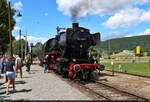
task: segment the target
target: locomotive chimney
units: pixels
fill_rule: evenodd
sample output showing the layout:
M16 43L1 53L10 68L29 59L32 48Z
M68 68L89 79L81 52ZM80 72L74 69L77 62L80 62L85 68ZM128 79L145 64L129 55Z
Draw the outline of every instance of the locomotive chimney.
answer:
M72 23L72 27L74 30L78 29L79 25L79 23Z

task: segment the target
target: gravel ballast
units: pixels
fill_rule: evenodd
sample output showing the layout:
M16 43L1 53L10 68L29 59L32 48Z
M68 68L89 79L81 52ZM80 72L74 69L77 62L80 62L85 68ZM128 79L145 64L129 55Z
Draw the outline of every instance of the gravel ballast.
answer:
M107 71L103 71L102 73L101 71L101 76L99 76L99 81L104 82L108 84L116 87L123 90L133 94L135 94L142 97L149 99L150 99L150 78L140 77L126 74L118 73L114 73L114 76L110 76L112 75L112 72Z
M23 78L21 79L19 74L18 72L18 76L16 79L16 91L14 94L12 91L12 85L10 85L9 92L10 90L10 94L8 95L5 94L6 84L4 84L5 78L0 79L0 99L9 100L91 100L91 99L82 93L78 90L73 87L70 86L70 85L63 81L55 75L52 73L45 73L44 75L43 68L37 65L32 65L31 68L31 72L30 74L24 70L27 68L23 67ZM1 75L4 76L4 75L5 74Z

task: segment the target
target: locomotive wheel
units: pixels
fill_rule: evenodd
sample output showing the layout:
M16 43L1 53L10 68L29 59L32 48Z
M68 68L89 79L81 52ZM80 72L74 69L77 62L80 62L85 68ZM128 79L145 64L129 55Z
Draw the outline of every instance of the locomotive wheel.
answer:
M90 74L90 79L88 80L95 80L95 74L96 73L92 72Z
M90 80L91 76L91 71L89 70L84 70L81 74L81 80L86 80L84 81Z
M55 64L57 65L56 66L58 74L62 75L61 74L61 66L59 62Z

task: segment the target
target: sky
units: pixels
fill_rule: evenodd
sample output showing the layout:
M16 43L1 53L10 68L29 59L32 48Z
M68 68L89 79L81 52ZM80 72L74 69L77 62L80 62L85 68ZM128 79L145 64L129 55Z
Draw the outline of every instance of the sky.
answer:
M17 40L18 39L19 31L20 28L22 32L22 39L24 35L27 35L27 40L31 43L32 41L35 45L35 43L40 42L44 43L45 42L56 35L56 28L57 26L66 28L71 27L74 20L78 22L80 26L90 29L91 33L101 32L101 39L102 41L115 38L127 37L145 35L150 35L150 0L73 0L75 1L69 0L9 0L11 3L11 7L16 9L17 11L15 16L14 17L16 21L16 24L13 30L13 36L15 36ZM22 15L22 17L18 17L16 16L19 11Z

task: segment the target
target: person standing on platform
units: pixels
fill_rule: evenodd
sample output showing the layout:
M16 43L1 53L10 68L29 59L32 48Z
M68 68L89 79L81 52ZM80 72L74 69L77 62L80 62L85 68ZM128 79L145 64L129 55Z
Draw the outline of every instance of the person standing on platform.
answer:
M19 69L20 73L20 77L22 78L22 73L23 75L22 70L22 61L20 57L18 56L20 55L16 55L15 66L16 64L17 73Z
M45 55L44 60L44 72L45 74L49 66L49 61L48 56L50 55Z
M29 72L30 72L31 61L29 53L25 58L26 66L27 67L26 71Z
M8 63L7 61L5 69L6 75L8 79L6 86L6 94L9 94L9 87L11 80L12 82L13 90L15 93L15 77L17 77L17 71L15 66L15 62L14 62L12 57L10 55L8 58Z
M5 67L6 69L6 64L8 61L8 54L5 54L4 58L3 59L3 65L2 72L4 72ZM6 79L5 83L6 81L7 83L8 79L6 75L6 72L5 75L5 81Z
M3 64L3 59L1 53L0 56L0 79L1 77L2 70Z

